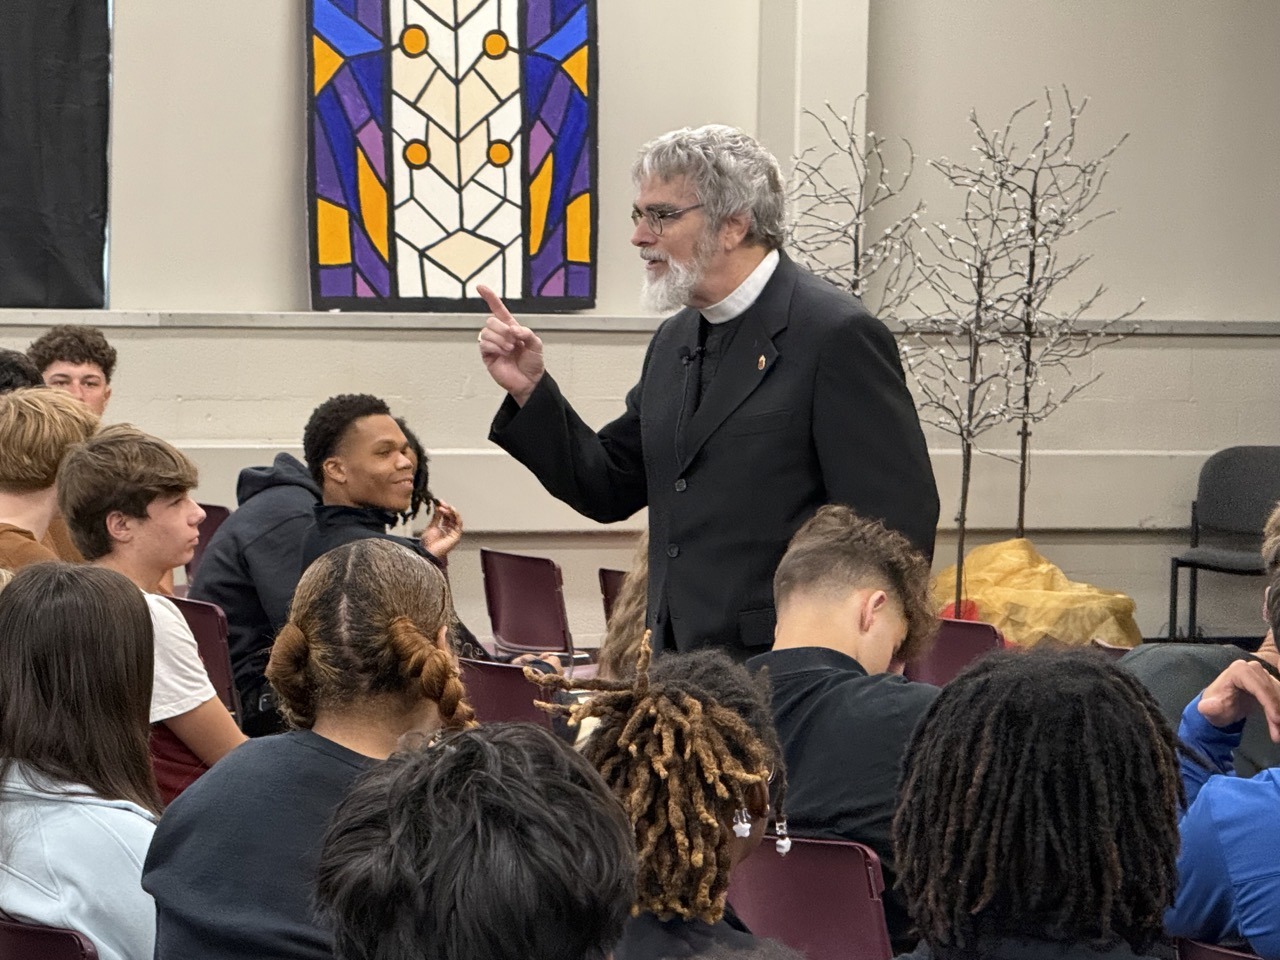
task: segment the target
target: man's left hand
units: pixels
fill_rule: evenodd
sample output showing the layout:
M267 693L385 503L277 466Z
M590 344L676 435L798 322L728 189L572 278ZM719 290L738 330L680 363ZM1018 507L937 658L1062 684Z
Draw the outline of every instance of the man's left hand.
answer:
M1257 661L1240 660L1232 663L1203 691L1198 707L1200 714L1216 727L1226 727L1245 719L1256 704L1261 708L1267 721L1272 741L1280 742L1280 683Z

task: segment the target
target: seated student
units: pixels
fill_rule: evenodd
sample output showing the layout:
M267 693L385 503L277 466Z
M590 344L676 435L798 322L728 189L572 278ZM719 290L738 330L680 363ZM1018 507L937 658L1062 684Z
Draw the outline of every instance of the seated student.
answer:
M361 777L338 808L326 837L318 868L317 901L332 927L336 960L420 960L428 955L436 960L603 960L620 936L635 895L635 853L630 826L618 802L590 764L544 729L527 723L495 723L409 747Z
M891 825L898 798L899 771L913 730L939 692L934 686L907 681L890 667L921 656L931 642L937 622L928 602L929 565L904 536L839 504L822 507L794 536L775 573L774 593L778 619L773 650L748 660L749 670L767 669L772 688L772 709L788 772L788 821L795 834L861 842L878 853L885 876L885 913L890 936L900 950L914 943L904 903L895 888Z
M1236 776L1231 755L1245 730L1254 725L1280 741L1280 683L1261 663L1240 661L1230 664L1184 711L1178 733L1183 742L1209 760L1209 768L1184 756L1181 766L1188 804L1180 824L1182 846L1178 860L1179 886L1177 900L1165 918L1169 934L1218 943L1246 940L1254 952L1269 960L1280 960L1280 831L1275 816L1280 807L1280 768L1266 769L1249 778ZM1280 575L1272 577L1267 596L1267 611L1273 630L1280 630Z
M43 388L25 388L0 394L0 567L17 570L30 563L59 559L58 554L43 542L57 510L55 482L60 465L71 447L89 438L98 427L98 417L77 401L63 393Z
M157 960L331 958L331 935L313 916L311 900L323 835L332 813L359 774L391 754L404 733L466 728L474 721L447 638L453 605L443 573L414 553L378 539L364 539L330 551L311 565L300 580L287 623L273 647L266 674L293 732L249 741L217 765L170 806L160 824L146 861L143 886L157 898Z
M630 569L625 574L606 627L606 632L597 654L598 676L605 679L624 679L635 666L640 645L646 634L645 620L647 611L648 571L648 532L644 530L639 537Z
M943 688L917 729L907 754L894 833L899 886L922 939L913 959L965 957L974 960L1123 960L1152 956L1176 886L1177 818L1182 796L1175 737L1142 684L1094 651L1037 651L989 653Z
M312 522L321 491L303 464L288 453L278 453L271 466L256 466L241 470L237 485L237 509L222 523L206 547L188 596L217 604L227 616L230 659L242 706L242 729L251 737L281 732L286 728L277 708L264 674L273 639L287 620L289 604L299 579L302 541Z
M198 481L197 469L185 455L165 442L128 425L112 425L70 451L58 476L58 504L80 551L93 564L122 573L143 591L151 610L155 636L155 667L151 707L153 764L163 800L170 801L224 755L246 739L212 687L189 626L174 604L157 592L164 574L190 560L199 538L198 526L205 513L189 496Z
M1257 649L1250 653L1233 644L1201 642L1163 642L1142 644L1120 658L1119 663L1140 679L1158 701L1167 720L1174 728L1178 725L1188 704L1234 661L1260 662L1280 678L1280 654L1277 650L1273 629L1269 628ZM1237 774L1247 777L1280 764L1280 746L1273 742L1262 724L1247 725L1233 752L1233 768ZM1266 574L1270 578L1280 571L1280 506L1276 506L1266 522L1261 550ZM1264 622L1267 617L1264 600Z
M117 362L117 353L97 327L84 325L57 325L29 344L27 355L40 372L46 385L68 392L101 418L111 395L111 380Z
M40 372L26 355L20 352L8 349L0 349L0 395L16 389L45 385Z
M771 815L770 786L779 812L786 789L786 773L768 705L768 684L716 649L662 656L650 666L650 644L646 637L631 681L575 680L556 675L525 674L548 689L593 691L590 699L571 707L556 707L574 723L589 717L599 717L599 725L583 747L583 755L597 768L620 801L632 825L639 862L637 899L613 960L662 960L669 957L707 957L720 947L746 951L761 945L725 903L731 870L758 846ZM776 831L785 838L787 824L779 815Z
M78 930L92 941L101 960L137 960L152 956L155 926L154 903L140 886L141 869L160 806L147 749L153 633L147 606L136 588L116 572L51 561L26 567L0 594L0 850L0 914L19 921Z

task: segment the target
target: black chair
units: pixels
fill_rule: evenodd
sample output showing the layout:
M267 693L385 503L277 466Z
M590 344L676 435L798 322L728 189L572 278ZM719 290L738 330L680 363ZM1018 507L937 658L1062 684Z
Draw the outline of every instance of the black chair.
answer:
M1177 637L1178 578L1181 567L1189 568L1188 618L1187 637L1194 640L1196 629L1198 571L1203 570L1233 575L1258 576L1265 572L1260 553L1262 531L1266 519L1280 497L1280 446L1238 446L1215 452L1205 463L1200 472L1196 498L1191 507L1190 549L1171 559L1169 626L1169 640Z

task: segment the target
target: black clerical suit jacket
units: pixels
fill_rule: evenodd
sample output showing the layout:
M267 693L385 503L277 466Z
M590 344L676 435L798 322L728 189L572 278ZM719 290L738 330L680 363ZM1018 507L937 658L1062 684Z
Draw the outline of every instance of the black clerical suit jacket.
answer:
M716 645L740 660L770 647L776 618L772 600L772 576L791 536L822 504L839 501L904 533L924 552L931 555L938 516L938 499L928 453L892 335L853 298L783 257L759 298L746 312L700 402L696 404L699 312L689 307L664 322L651 339L639 381L628 394L625 413L596 433L579 418L550 375L544 375L522 409L508 396L493 422L490 438L532 470L548 491L584 515L605 523L622 520L648 505L650 530L648 623L655 631L655 645L683 650Z

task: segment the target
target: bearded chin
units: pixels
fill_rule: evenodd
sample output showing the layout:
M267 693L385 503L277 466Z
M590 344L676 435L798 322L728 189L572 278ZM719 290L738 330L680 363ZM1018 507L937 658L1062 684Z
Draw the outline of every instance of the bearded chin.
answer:
M658 278L646 273L641 294L642 303L647 310L663 313L678 309L687 304L702 277L702 264L689 264L667 259L665 271Z

